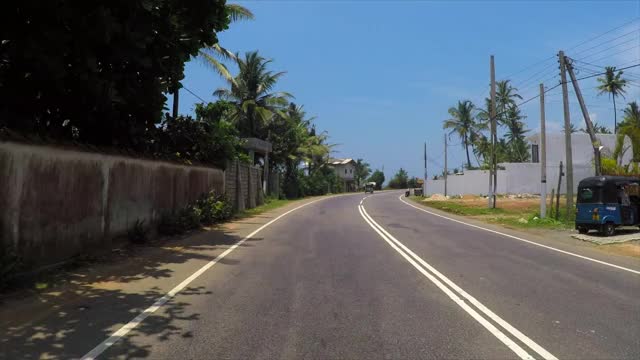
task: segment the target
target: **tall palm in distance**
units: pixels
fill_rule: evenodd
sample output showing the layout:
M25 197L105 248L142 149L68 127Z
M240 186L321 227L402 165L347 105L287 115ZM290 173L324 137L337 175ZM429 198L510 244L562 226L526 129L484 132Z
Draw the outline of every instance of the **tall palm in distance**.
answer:
M629 103L627 107L624 110L624 115L623 120L620 124L620 127L627 126L634 126L640 129L640 110L637 102L635 101Z
M600 84L597 88L599 91L598 96L607 93L612 98L614 110L614 133L617 133L618 128L617 123L616 96L621 96L624 98L625 91L624 87L628 84L626 80L622 78L623 71L616 71L616 67L606 66L605 71L604 77L598 77L597 80Z
M467 163L467 167L471 168L470 156L469 155L469 147L471 144L470 139L472 135L476 130L476 125L474 112L475 110L475 106L470 100L458 101L457 106L451 107L448 111L452 118L444 121L443 128L451 130L449 134L457 134L461 141L466 153Z

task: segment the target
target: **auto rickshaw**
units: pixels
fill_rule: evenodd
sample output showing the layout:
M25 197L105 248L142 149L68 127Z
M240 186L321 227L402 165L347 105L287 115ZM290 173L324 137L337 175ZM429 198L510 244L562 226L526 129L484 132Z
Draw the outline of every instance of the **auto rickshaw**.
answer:
M599 176L582 179L578 186L575 227L581 234L585 234L590 230L596 230L605 236L613 236L618 226L640 226L640 177L614 176Z
M374 193L375 185L376 187L376 182L369 182L365 184L365 193Z

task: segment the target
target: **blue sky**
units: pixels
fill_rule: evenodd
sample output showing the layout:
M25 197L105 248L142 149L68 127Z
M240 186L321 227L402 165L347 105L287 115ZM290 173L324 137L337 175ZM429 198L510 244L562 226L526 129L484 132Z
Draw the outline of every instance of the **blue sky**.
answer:
M384 168L388 180L402 166L413 176L421 176L423 172L422 150L424 140L428 143L430 175L442 171L443 134L442 121L448 118L447 110L459 100L468 99L481 106L488 92L490 55L495 55L497 80L510 78L525 99L537 94L539 81L552 86L557 84L558 69L556 59L550 58L563 48L570 57L596 65L620 65L640 63L640 1L583 1L531 2L512 1L253 1L237 2L254 11L256 20L236 23L219 36L221 45L235 52L258 50L264 56L273 59L272 70L287 72L277 89L294 93L296 103L304 105L308 114L315 116L318 129L328 131L331 143L337 143L335 157L363 158L375 168ZM224 85L217 75L196 61L187 64L184 85L203 99L216 101L211 92ZM613 105L606 96L597 97L594 78L580 82L594 120L613 128ZM547 130L561 132L562 110L560 87L547 94ZM532 134L539 126L539 101L534 100L522 107ZM627 101L640 98L640 67L628 70L635 82L628 90ZM465 158L462 146L451 146L449 150L449 168L459 167ZM183 90L180 107L181 113L191 113L197 98ZM572 94L571 121L583 125L576 99ZM583 69L577 77L588 75L599 68L592 65L575 63ZM591 41L586 41L615 28L619 28ZM452 136L451 144L458 144L460 140Z

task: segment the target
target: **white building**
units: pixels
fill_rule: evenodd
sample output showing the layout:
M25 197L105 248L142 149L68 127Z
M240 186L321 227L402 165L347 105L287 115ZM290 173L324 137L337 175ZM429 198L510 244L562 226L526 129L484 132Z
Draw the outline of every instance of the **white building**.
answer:
M497 172L497 193L506 194L526 193L539 194L541 181L540 155L540 134L534 134L528 138L531 154L531 161L526 163L500 163L499 167L504 169ZM572 138L573 179L575 190L581 179L595 175L595 169L593 163L594 154L589 135L585 133L573 133ZM448 175L447 195L473 194L478 195L486 195L489 191L489 172L484 170L467 170L463 175ZM565 133L560 133L546 135L547 187L548 194L554 188L557 192L560 160L566 171ZM602 153L610 157L615 148L616 140L616 135L610 134L596 134L603 147ZM429 179L427 183L427 194L444 193L444 179L435 180ZM631 144L629 139L625 138L624 148L628 149L622 156L622 164L628 164L632 157ZM562 177L561 193L566 193L566 177Z
M352 159L348 158L349 159L331 159L328 164L334 169L336 173L344 182L344 189L347 191L355 191L355 169L356 161Z

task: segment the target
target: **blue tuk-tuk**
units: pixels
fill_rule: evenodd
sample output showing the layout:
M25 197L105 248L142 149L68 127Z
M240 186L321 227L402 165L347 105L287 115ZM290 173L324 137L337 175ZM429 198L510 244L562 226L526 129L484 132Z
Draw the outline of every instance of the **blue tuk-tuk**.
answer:
M581 234L585 234L590 230L596 230L605 236L611 236L615 234L616 227L623 226L640 226L640 177L614 176L599 176L582 179L578 186L575 227Z

